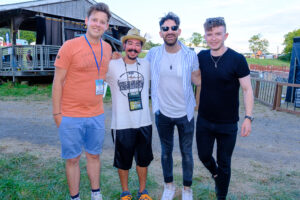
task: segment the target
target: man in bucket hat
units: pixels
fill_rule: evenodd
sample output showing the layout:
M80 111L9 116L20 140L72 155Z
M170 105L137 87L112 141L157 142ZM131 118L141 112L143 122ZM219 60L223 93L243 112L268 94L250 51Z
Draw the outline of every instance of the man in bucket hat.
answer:
M109 84L112 96L112 119L111 126L112 132L116 131L115 144L114 167L118 168L118 171L122 188L122 192L120 196L120 200L131 200L132 196L128 187L128 180L129 170L132 166L133 156L135 159L137 172L139 180L139 190L137 195L137 199L142 200L151 200L146 189L147 169L153 159L152 146L152 124L149 107L149 92L150 70L150 65L146 60L137 58L146 40L146 39L140 36L140 31L134 28L129 30L126 36L122 37L121 39L125 53L125 57L113 60L110 61L109 68L106 76L106 80Z

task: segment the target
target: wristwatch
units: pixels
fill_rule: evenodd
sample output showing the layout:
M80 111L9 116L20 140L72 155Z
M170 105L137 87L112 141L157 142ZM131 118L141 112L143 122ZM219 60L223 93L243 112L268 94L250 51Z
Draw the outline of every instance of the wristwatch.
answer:
M254 117L246 115L245 118L245 119L249 119L252 123L254 119Z

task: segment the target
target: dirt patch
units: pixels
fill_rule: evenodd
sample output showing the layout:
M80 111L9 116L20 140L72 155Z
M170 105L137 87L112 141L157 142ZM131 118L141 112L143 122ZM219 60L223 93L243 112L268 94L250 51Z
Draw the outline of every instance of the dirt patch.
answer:
M230 192L236 196L240 196L240 194L255 195L266 191L261 191L264 186L272 186L275 191L277 187L285 184L300 185L300 116L290 114L286 113L273 111L268 107L256 103L254 110L255 122L254 120L251 136L244 138L238 136L236 145L232 160L232 180L230 188ZM44 157L60 157L60 145L57 130L51 116L52 111L51 104L51 100L45 101L0 101L0 153L10 153L29 152ZM155 158L150 167L150 172L157 177L156 180L161 183L163 181L160 160L160 144L156 128L153 125L153 147ZM114 146L110 134L110 128L111 104L106 102L105 106L107 134L105 139L102 159L113 160L113 150ZM211 188L213 188L212 181L207 171L199 161L195 141L193 147L195 161L194 180L204 182ZM180 152L178 142L178 135L175 133L174 158L174 170L178 184L182 183L180 179L182 173ZM240 116L244 116L242 107ZM264 189L271 193L270 189Z

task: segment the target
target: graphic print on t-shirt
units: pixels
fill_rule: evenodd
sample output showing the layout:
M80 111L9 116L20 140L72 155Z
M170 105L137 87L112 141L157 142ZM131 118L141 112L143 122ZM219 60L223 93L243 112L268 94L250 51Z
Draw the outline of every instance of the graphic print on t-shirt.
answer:
M127 97L127 94L130 92L140 92L143 90L144 84L144 78L142 74L136 71L128 71L126 74L126 72L120 75L120 76L118 80L118 84L120 91L123 95Z

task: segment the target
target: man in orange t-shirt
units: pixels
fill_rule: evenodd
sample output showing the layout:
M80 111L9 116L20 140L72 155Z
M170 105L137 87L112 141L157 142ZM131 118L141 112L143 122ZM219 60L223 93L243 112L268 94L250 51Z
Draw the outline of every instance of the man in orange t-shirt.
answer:
M100 155L104 139L105 132L105 128L103 104L103 96L105 75L107 71L109 61L111 57L111 46L100 38L110 25L108 23L111 16L108 6L103 3L99 3L90 7L85 22L87 26L87 31L85 35L65 42L59 51L54 65L56 66L52 92L53 104L53 115L55 123L59 129L59 133L62 149L62 158L66 159L66 173L71 199L80 200L79 193L80 171L79 162L82 151L82 145L86 153L88 174L91 186L91 200L102 200L102 196L100 190Z

